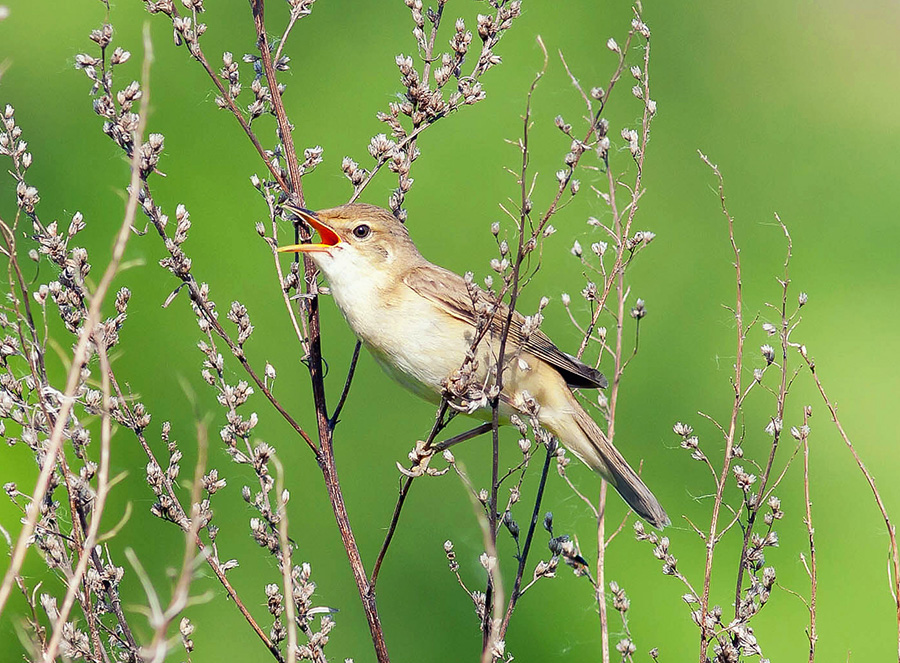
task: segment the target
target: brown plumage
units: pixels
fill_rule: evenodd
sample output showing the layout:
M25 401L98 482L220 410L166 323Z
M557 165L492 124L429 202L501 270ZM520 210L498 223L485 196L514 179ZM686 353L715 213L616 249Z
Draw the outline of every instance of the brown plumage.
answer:
M440 401L444 380L460 368L475 335L476 313L473 298L463 278L427 261L416 249L405 226L387 211L371 205L352 204L316 212L293 210L319 232L323 242L282 247L280 251L307 252L327 278L335 301L350 326L385 371L413 392L435 403ZM509 331L505 356L500 414L506 423L513 413L521 412L529 396L539 404L538 421L579 459L610 482L637 514L660 529L670 522L659 502L574 397L571 388L605 388L608 382L600 372L558 349L542 331L523 332L524 317L515 311ZM500 334L509 310L502 305L492 319L490 331L477 347L478 379L486 380L488 367L496 365ZM476 290L475 299L489 304L488 294ZM475 414L490 417L489 409Z

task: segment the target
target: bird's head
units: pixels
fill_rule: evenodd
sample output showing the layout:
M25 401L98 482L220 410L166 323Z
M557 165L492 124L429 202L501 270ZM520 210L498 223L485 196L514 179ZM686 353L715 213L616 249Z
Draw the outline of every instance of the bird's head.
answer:
M305 243L279 247L278 252L299 252L308 254L331 282L340 277L370 278L398 273L418 262L421 257L411 240L405 225L395 218L389 211L373 205L353 203L315 212L289 205L286 209L299 217L318 232L321 241L317 243Z

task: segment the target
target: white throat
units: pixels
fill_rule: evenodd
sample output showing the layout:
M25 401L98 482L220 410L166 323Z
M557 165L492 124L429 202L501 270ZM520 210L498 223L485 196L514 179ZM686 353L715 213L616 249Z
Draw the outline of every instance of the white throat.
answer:
M384 291L391 286L391 264L393 257L384 258L379 255L379 265L372 264L367 255L345 241L325 252L314 254L314 259L328 282L334 300L353 330L363 338L373 331L367 328L377 324L381 317L378 312L384 307Z

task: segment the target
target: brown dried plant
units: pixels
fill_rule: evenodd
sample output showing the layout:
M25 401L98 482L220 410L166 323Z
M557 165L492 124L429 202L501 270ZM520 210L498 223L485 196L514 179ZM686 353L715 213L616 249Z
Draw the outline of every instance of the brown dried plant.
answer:
M309 564L295 561L302 550L290 537L285 472L274 445L258 439L258 415L246 407L257 391L303 442L319 468L379 663L390 660L375 591L412 485L419 477L457 476L470 495L483 540L482 575L465 579L451 538L443 545L451 570L474 607L482 637L480 661L514 660L505 638L516 606L535 583L555 576L562 562L590 583L601 633L601 661L611 660L610 632L625 633L614 648L625 662L638 651L627 622L630 600L607 566L607 550L631 517L613 526L606 522L607 483L593 496L586 495L567 477L568 456L537 422L537 403L513 422L519 435L517 461L504 473L501 458L499 403L510 327L522 293L541 269L544 243L557 232L551 222L581 191L580 172L598 173L603 184L589 187L607 213L587 223L606 235L586 252L577 240L570 249L588 276L581 294L591 311L584 321L566 293L561 300L583 337L577 355L610 373L610 390L591 405L605 421L607 438L614 442L623 375L638 353L639 329L648 307L631 293L626 274L656 235L637 226L651 126L658 109L650 88L650 32L638 3L626 38L605 44L618 60L605 86L584 90L560 53L560 59L586 109L581 129L557 117L564 144L551 197L534 201L538 175L531 163L532 102L551 59L541 39L544 62L527 92L514 170L515 200L499 205L509 219L490 228L498 249L482 289L471 272L465 276L477 313L476 335L458 371L447 377L443 398L426 439L416 441L401 472L399 495L381 547L368 573L347 512L334 454L334 433L353 382L360 346L356 344L343 388L331 409L326 398L321 340L318 273L307 257L283 268L276 251L283 220L292 222L296 240L309 239L310 229L287 214L286 205L305 207L303 179L324 161L321 145L297 150L278 75L291 67L285 48L297 22L311 15L314 0L289 0L290 14L276 43L270 41L263 0L250 0L258 51L238 59L227 51L217 71L203 50L204 0L143 0L148 11L171 24L176 44L205 71L216 92L216 105L232 115L264 164L264 176L251 176L271 222L255 229L268 246L299 354L309 373L316 423L303 423L274 396L275 366L252 363L245 350L255 331L247 305L233 301L223 318L184 246L193 222L184 205L175 206L173 224L154 194L165 138L148 130L152 47L145 29L143 79L120 87L116 68L131 57L126 48L114 44L109 5L105 23L91 34L92 52L76 55L76 66L87 76L102 129L130 160L127 202L110 260L96 286L90 287L88 252L74 244L88 223L76 212L67 230L41 219L38 190L27 179L32 160L12 106L5 106L0 131L0 155L10 160L16 187L16 217L0 222L7 265L7 299L0 316L0 434L31 449L41 472L30 493L8 482L4 490L24 515L15 540L3 529L12 555L0 589L0 616L15 589L25 597L31 660L80 659L97 662L166 660L178 642L190 661L195 627L184 611L195 601L190 582L205 564L256 637L276 661L327 661L335 611L319 601ZM788 306L792 244L782 223L788 246L774 324L746 318L740 253L719 170L701 155L716 175L736 271L734 401L725 423L703 414L724 441L720 457L685 424L674 424L681 445L710 470L713 486L709 525L687 524L703 542L701 578L682 571L668 538L634 523L637 538L651 543L664 573L680 580L699 635L699 661L731 662L764 653L751 622L779 586L765 556L778 541L774 525L785 517L776 493L793 459L803 451L805 514L810 553L800 555L811 581L808 596L798 591L809 612L809 661L816 654L817 565L809 474L811 406L790 408L790 386L807 368L839 432L872 490L889 532L893 591L900 635L900 563L894 527L874 483L839 421L805 346L793 339L807 295ZM202 379L214 390L220 407L222 451L256 477L240 494L254 512L249 534L278 569L262 591L271 625L267 630L246 606L262 600L241 597L227 577L239 564L219 547L214 495L238 474L208 466L207 418L195 413L198 461L186 489L179 481L183 452L169 421L160 426L159 441L149 439L150 413L125 387L142 376L121 376L109 354L118 343L131 293L123 287L110 303L108 291L141 212L166 252L159 264L180 282L163 306L184 292L198 324ZM376 117L388 129L369 140L367 167L346 156L340 165L357 201L384 166L398 177L387 206L403 222L420 135L433 124L483 99L482 77L501 62L497 46L522 12L519 0L490 0L471 31L463 18L442 30L446 0L426 9L420 0L404 0L412 19L415 56L396 56L403 94ZM124 522L101 533L101 515L118 478L109 476L113 425L143 449L153 514L184 532L184 554L167 602L140 563L141 550L121 552L113 541ZM541 515L545 490L552 467L596 517L596 548L583 551L576 538L557 533L552 512ZM773 398L768 454L759 461L744 456L744 401L760 390ZM490 487L477 486L450 448L486 433L492 434ZM122 553L143 586L151 635L143 640L121 600ZM54 386L46 370L51 317L57 315L74 344L64 385ZM612 131L606 115L610 101L635 103L612 94L628 74L640 112L637 126ZM484 381L476 380L476 348L499 322L497 361ZM29 585L21 567L30 546L60 583L54 588ZM493 420L444 440L438 439L454 416L489 406ZM734 574L733 616L714 603L710 588L714 572ZM740 537L740 558L724 572L714 564L716 548L726 535ZM760 330L779 343L761 345L761 365L750 370L744 344ZM53 280L34 286L22 275L25 256L52 269ZM499 537L508 535L516 550L515 564L506 569L497 553ZM776 456L788 416L795 450L782 465ZM549 559L529 562L541 525L548 534ZM541 328L546 296L522 326L526 335ZM526 476L537 485L533 503L519 505ZM610 626L610 603L623 626ZM88 446L99 428L99 453Z

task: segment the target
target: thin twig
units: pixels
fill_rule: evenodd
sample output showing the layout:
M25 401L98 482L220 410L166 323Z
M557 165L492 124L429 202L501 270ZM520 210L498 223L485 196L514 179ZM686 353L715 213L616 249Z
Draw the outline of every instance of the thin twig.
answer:
M100 310L106 294L118 270L131 230L136 212L140 178L140 150L135 149L131 163L131 189L122 223L116 236L111 259L91 299L89 311L83 323L78 343L73 354L73 360L67 376L66 388L61 398L61 404L47 448L42 468L31 499L33 505L20 534L0 590L0 616L3 611L15 578L21 569L29 541L41 510L36 507L43 500L49 485L49 481L64 441L64 435L75 400L74 395L80 381L82 368L88 357L88 345L100 320ZM146 126L149 93L148 89L143 101L138 127L135 136L135 144L140 145ZM144 70L146 83L153 56L148 36L145 31L145 47ZM99 516L94 519L99 523Z
M276 63L281 59L282 51L287 39L297 20L309 14L310 12L309 8L301 3L291 8L291 10L288 24L279 40L277 49L274 58Z
M370 579L370 591L374 592L382 564L393 539L400 516L414 478L408 475L404 478L388 529L387 533L377 556ZM449 423L445 418L449 405L446 399L443 399L436 415L434 424L428 437L425 441L425 448L430 447L434 439L445 426ZM491 428L489 423L477 428L445 441L434 447L435 452L440 452L457 442L474 437L471 433L475 431L480 434Z
M810 601L808 605L810 620L808 636L809 640L809 663L814 663L818 635L816 622L817 612L817 561L812 513L812 504L810 494L808 420L812 409L807 407L804 411L803 423L804 427L802 432L804 453L804 476L805 522L807 529L810 552L810 563L807 569L810 579Z
M104 342L100 340L97 344L98 352L101 358L103 405L101 420L101 449L97 492L92 504L90 524L80 551L80 558L77 566L68 583L67 591L55 623L51 638L44 652L44 661L48 663L55 659L62 636L62 632L75 599L80 584L93 554L97 539L101 519L109 491L109 464L111 429L110 410L110 389L108 373L109 369ZM89 601L90 589L84 588L84 597Z
M492 430L492 423L486 422L469 430L459 434L432 446L435 452L441 452L452 447L460 443L474 438Z
M504 639L513 611L522 593L520 590L528 555L540 515L542 499L551 462L556 455L556 441L551 445L547 445L545 461L542 469L533 511L532 517L522 550L518 557L518 566L517 571L504 618L499 629L498 638Z
M370 589L374 591L385 556L394 536L401 513L413 481L415 477L407 476L403 481L385 538L380 549L374 565L370 579Z
M707 659L707 646L713 635L706 626L706 620L709 610L709 597L714 551L718 539L717 534L718 519L724 495L724 491L733 456L732 452L740 409L745 331L743 320L742 278L740 254L734 235L734 220L728 211L725 199L723 178L718 168L701 152L700 157L713 171L718 181L718 192L722 213L726 217L730 243L733 250L736 285L735 305L736 343L737 347L733 381L734 399L729 425L725 438L724 460L720 476L717 481L716 493L706 546L706 556L703 589L700 599L700 638L699 659L700 663L705 663Z
M595 592L595 598L598 608L598 614L601 626L601 663L609 663L609 632L608 611L606 597L605 563L606 557L605 524L606 506L608 491L608 482L601 479L601 482L596 510L597 514L597 531L598 551L596 568L597 574L597 582Z
M787 245L783 277L780 281L782 288L780 315L781 367L781 379L776 398L776 417L779 422L783 422L788 388L788 353L790 328L787 312L787 300L790 281L789 268L792 255L792 243L790 235L786 227L776 215L786 237ZM766 466L761 474L755 501L748 506L748 518L744 533L744 538L736 578L735 603L735 618L737 618L741 603L743 576L746 564L746 560L755 523L759 510L765 502L762 499L767 487L781 436L782 426L774 426L774 433ZM747 391L755 384L749 385Z
M389 657L374 593L371 589L349 520L335 464L332 435L325 396L323 364L322 360L318 296L305 301L309 334L309 370L313 393L319 439L318 459L332 507L368 623L377 659L381 663L388 663ZM302 208L305 204L299 167L289 124L279 89L266 30L263 0L250 0L257 36L257 43L271 95L272 107L278 121L279 133L290 174L290 187L283 190ZM314 286L317 270L308 256L304 254L304 269L307 288Z
M281 291L284 304L299 343L305 349L305 355L308 355L308 335L302 330L290 298L290 289L285 287L285 279L278 253L276 240L278 235L278 218L276 214L274 196L267 190L263 190L269 210L272 227L272 233L271 238L267 238L271 251L279 287ZM299 228L295 225L295 244L300 242Z
M285 495L284 482L284 469L278 457L273 455L273 461L276 468L276 491L279 543L281 556L279 562L281 566L285 608L285 615L288 637L286 663L295 663L297 656L297 639L296 606L294 596L292 575L291 546L288 531L288 518Z
M149 650L153 655L144 657L151 663L163 663L169 650L166 635L170 625L187 606L189 601L189 589L194 573L197 554L193 542L199 539L199 533L202 523L200 515L200 498L202 491L202 479L205 473L208 443L206 426L198 420L196 424L197 446L197 461L195 465L190 499L191 509L190 525L185 533L185 543L180 572L168 606L163 610L153 610L156 601L151 600L151 624L154 628L154 634ZM152 586L148 591L148 598L153 598Z
M622 237L627 237L630 231L632 219L637 208L636 202L640 195L640 186L643 169L643 161L649 139L650 115L645 101L642 120L641 150L637 164L638 172L635 185L632 189L632 201L627 208L619 211L616 205L616 181L609 169L608 160L606 166L608 182L609 205L615 220L621 223L621 217L625 212L629 212ZM628 34L625 43L619 51L619 61L601 101L587 136L586 141L593 135L615 85L621 77L626 65L626 57L635 34L635 30L631 29ZM600 316L605 309L605 304L615 282L614 278L606 278L604 290L600 295L579 349L575 356L580 359L586 349L589 339L592 335ZM649 39L644 48L644 98L649 100L649 77L648 73L649 57ZM617 251L616 260L609 274L614 275L624 268L624 251ZM619 241L620 233L613 233L614 238Z
M549 58L548 53L540 36L536 39L543 52L544 58L542 69L537 73L532 81L526 100L526 107L523 119L523 136L521 142L522 161L519 182L521 195L520 206L520 215L517 226L518 246L512 273L508 308L501 330L497 355L495 380L496 394L491 401L492 413L492 480L488 513L491 547L496 547L497 524L497 502L499 459L499 413L500 395L503 389L503 375L507 342L519 294L520 270L525 257L525 243L526 225L530 220L530 203L527 183L528 164L530 155L528 145L529 132L531 121L531 103L534 92L540 80L546 72ZM483 626L482 661L490 652L494 638L499 637L492 630L492 598L494 598L493 575L489 573L486 591L485 612Z
M613 357L613 370L606 410L607 429L606 435L611 444L615 438L616 416L622 376L628 363L623 354L625 305L629 292L625 285L625 271L634 255L627 242L642 193L641 185L652 114L650 110L649 65L650 39L644 34L643 63L640 76L643 104L640 147L636 153L632 148L632 156L637 169L633 186L629 186L615 177L610 166L608 156L604 156L608 193L600 196L607 202L613 217L612 228L606 228L617 248L613 267L607 271L601 258L600 262L603 279L603 288L593 309L590 323L584 331L582 341L576 356L581 358L592 336L600 316L606 309L606 300L615 289L616 295L614 318L616 324L615 345L611 348L602 340L599 362L606 348ZM597 515L597 567L596 599L601 632L601 663L610 663L609 621L607 607L605 573L606 549L609 543L606 537L606 511L609 483L602 478L596 507L591 507ZM619 50L619 62L592 122L591 131L597 131L601 114L609 99L611 91L625 70L627 54L638 29L633 25L626 38L625 46ZM630 200L624 208L619 209L616 193L620 185L630 193ZM566 64L567 72L591 111L591 104ZM638 328L636 324L634 347L630 358L637 354ZM627 515L620 526L610 537L610 542L624 526ZM635 8L637 21L641 17Z
M224 85L209 63L199 44L199 36L195 37L192 43L182 35L186 48L191 56L199 62L208 75L219 92L220 96L236 119L270 172L279 187L285 192L290 191L277 164L277 160L269 158L250 125L228 90ZM180 15L174 4L170 3L163 13L173 20L173 24ZM273 94L278 91L274 89Z
M896 608L896 620L898 631L898 659L900 659L900 554L897 541L896 526L892 523L885 505L877 488L874 477L870 474L840 422L834 403L828 397L817 373L815 360L810 357L805 346L799 346L798 350L810 370L818 390L842 439L849 450L872 492L877 506L885 522L890 542L890 555L893 567L892 593Z

